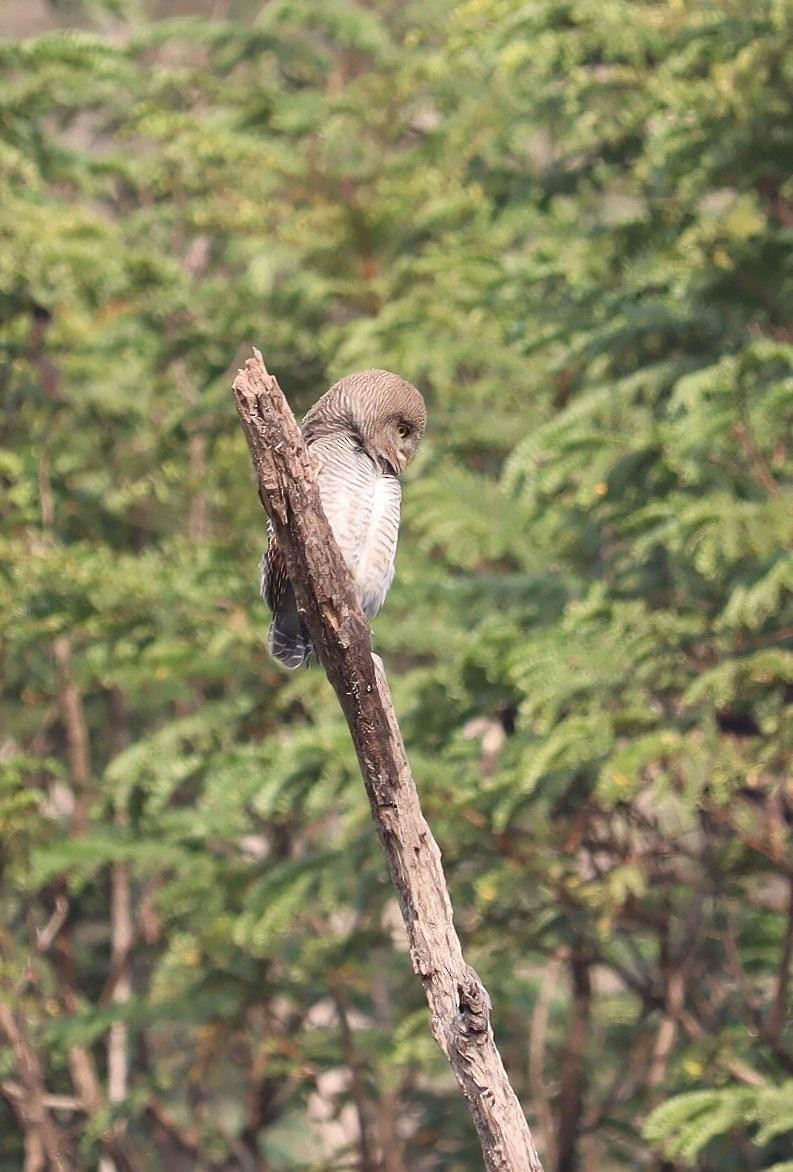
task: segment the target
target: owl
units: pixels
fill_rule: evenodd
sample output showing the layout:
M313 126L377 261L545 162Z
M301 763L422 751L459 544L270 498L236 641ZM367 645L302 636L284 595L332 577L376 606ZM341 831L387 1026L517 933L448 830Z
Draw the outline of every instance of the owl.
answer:
M330 388L309 410L302 421L302 433L315 464L322 506L345 561L351 572L362 608L369 618L378 614L393 579L400 516L401 492L399 477L415 455L426 426L426 408L418 389L397 375L384 370L369 370L346 376ZM300 615L278 544L270 525L268 548L261 562L261 594L274 615L267 642L272 655L291 669L305 664L313 651L310 635Z

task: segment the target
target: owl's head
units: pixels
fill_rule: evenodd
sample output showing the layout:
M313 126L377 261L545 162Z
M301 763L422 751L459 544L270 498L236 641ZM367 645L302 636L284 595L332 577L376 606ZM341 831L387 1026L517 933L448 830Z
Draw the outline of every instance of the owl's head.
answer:
M420 392L410 383L393 373L376 369L356 373L345 377L331 387L306 414L303 423L304 436L308 442L322 434L340 431L351 433L375 462L395 475L400 475L414 457L426 426L426 408Z

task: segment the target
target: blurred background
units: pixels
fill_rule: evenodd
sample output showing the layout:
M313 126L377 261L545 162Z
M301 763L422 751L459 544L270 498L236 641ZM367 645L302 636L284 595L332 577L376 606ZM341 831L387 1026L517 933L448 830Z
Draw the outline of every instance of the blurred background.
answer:
M442 848L463 945L493 995L495 1032L549 1172L793 1170L793 853L793 6L786 0L528 0L224 0L171 3L17 1L0 4L0 609L3 627L0 756L0 1169L462 1172L482 1167L478 1144L455 1082L434 1043L345 726L322 671L282 672L264 651L268 617L257 596L264 523L229 382L254 343L300 413L342 373L383 365L417 383L429 401L429 433L407 479L397 580L376 628L426 812Z

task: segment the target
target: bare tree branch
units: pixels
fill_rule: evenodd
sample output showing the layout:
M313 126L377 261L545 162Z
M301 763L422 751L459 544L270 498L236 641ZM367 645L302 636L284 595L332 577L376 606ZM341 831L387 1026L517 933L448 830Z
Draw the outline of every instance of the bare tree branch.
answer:
M3 989L0 1004L0 1030L5 1036L13 1054L25 1099L14 1103L16 1113L25 1131L25 1172L42 1172L47 1165L55 1172L68 1172L72 1165L66 1150L65 1138L51 1117L47 1097L44 1074L39 1057L27 1034L24 1019L13 1011L6 998L7 989Z
M111 970L116 975L109 998L116 1005L127 1005L132 995L132 953L135 937L132 908L132 892L128 863L117 860L111 868ZM107 1099L112 1104L123 1103L127 1096L129 1077L129 1056L128 1029L125 1021L118 1019L111 1025L107 1041ZM111 727L110 731L113 754L117 755L126 747L128 740L128 720L122 692L115 688L110 696ZM119 809L114 812L114 823L121 829L126 827L128 819L126 811Z
M560 1090L558 1114L557 1172L574 1172L580 1163L579 1140L582 1122L585 1087L585 1062L592 1007L591 959L586 953L574 951L569 959L569 967L572 998L571 1002L568 1035L561 1067Z
M351 1086L351 1093L357 1116L359 1132L359 1172L375 1172L375 1166L370 1138L370 1126L368 1104L364 1081L364 1065L361 1056L356 1049L352 1028L350 1022L349 1001L343 982L335 977L330 985L340 1029L342 1053L350 1074Z
M75 795L75 804L73 818L73 832L78 838L86 833L88 826L88 806L90 802L91 759L90 752L90 740L80 691L75 677L72 644L68 635L60 634L52 642L53 656L57 667L58 685L58 697L65 729L70 773Z
M529 1041L529 1063L530 1081L535 1101L535 1111L538 1123L541 1147L546 1163L553 1167L556 1163L556 1137L549 1092L546 1082L545 1069L546 1045L551 1002L560 982L560 961L555 957L548 962L541 982L531 1019Z
M429 1005L433 1035L451 1064L477 1128L487 1168L493 1172L541 1172L541 1166L523 1111L506 1074L490 1025L490 999L478 976L465 961L454 925L439 849L422 812L381 662L371 654L369 626L356 599L351 579L322 510L311 460L297 425L275 378L267 372L260 354L256 350L233 383L237 408L251 451L261 498L272 520L298 602L320 658L347 718L380 840L385 851L407 931L414 970L422 980Z
M773 1003L767 1026L767 1035L770 1041L779 1042L788 1010L791 968L793 957L793 880L789 880L789 889L785 935L780 960Z
M381 1160L381 1172L407 1172L406 1160L398 1125L400 1101L399 1087L391 1083L385 1071L375 1102L375 1111ZM387 970L382 950L378 950L382 959L379 965L377 953L373 957L373 969L371 993L376 1025L384 1032L393 1033L393 1018Z

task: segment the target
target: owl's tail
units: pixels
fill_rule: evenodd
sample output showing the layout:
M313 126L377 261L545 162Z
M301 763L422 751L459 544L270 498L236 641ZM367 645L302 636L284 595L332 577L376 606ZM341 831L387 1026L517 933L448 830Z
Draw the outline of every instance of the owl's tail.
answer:
M295 598L291 586L287 585L280 599L270 629L268 639L268 647L272 655L290 669L301 667L306 663L313 652L313 645L307 629L298 612Z

